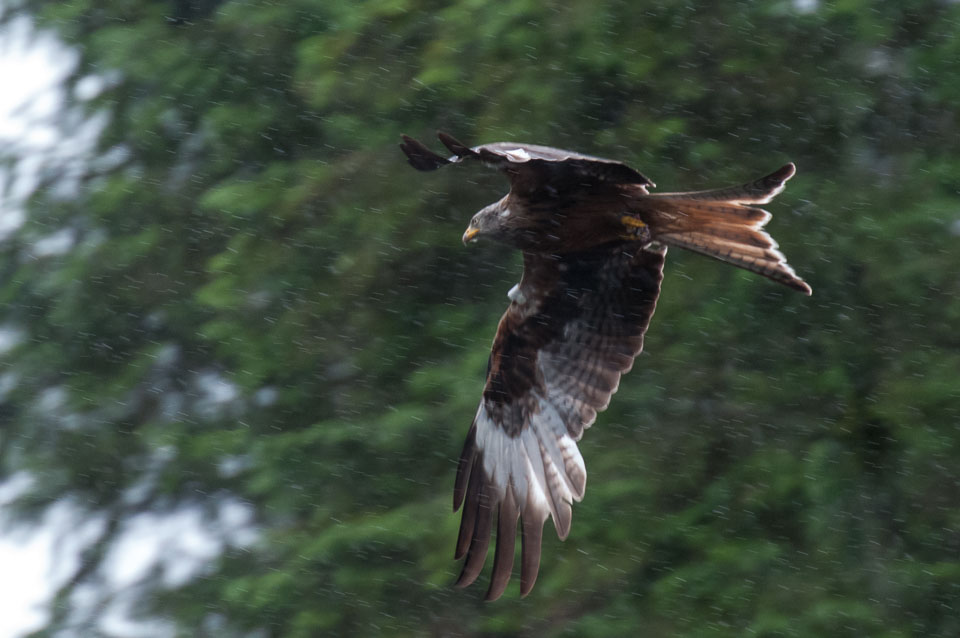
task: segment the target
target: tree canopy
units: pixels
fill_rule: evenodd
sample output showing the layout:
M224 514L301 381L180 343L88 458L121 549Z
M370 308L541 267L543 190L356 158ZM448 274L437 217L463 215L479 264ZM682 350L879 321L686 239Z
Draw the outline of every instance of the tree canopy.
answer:
M0 376L0 478L23 474L33 481L5 516L26 523L64 501L96 525L81 563L54 600L49 625L35 635L110 635L98 623L116 593L106 587L110 558L139 515L197 510L226 543L222 554L188 579L152 569L131 593L135 615L168 621L180 636L434 636L952 637L960 634L960 206L960 5L937 0L816 2L440 1L23 1L4 16L28 14L77 49L81 61L65 83L71 112L104 119L95 148L84 162L50 163L26 204L26 222L0 244L0 325L19 339L2 357ZM521 601L515 581L496 604L482 604L482 589L454 591L456 519L449 508L456 458L480 396L490 339L521 268L517 254L491 244L464 250L459 238L471 215L506 190L501 176L463 167L427 175L413 173L396 146L401 132L425 138L440 128L472 144L509 139L558 146L627 161L669 191L740 183L794 160L800 172L772 205L770 230L815 294L809 299L714 261L672 250L643 356L581 445L591 480L565 543L547 533L537 590ZM247 510L256 536L237 540L223 526L225 503ZM39 252L37 243L59 233L70 249Z

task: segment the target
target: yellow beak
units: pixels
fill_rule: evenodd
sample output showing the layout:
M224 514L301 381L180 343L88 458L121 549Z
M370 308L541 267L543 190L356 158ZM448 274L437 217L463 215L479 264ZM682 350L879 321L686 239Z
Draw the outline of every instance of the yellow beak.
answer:
M464 244L474 241L476 237L479 234L480 230L472 226L467 229L463 235L462 240Z

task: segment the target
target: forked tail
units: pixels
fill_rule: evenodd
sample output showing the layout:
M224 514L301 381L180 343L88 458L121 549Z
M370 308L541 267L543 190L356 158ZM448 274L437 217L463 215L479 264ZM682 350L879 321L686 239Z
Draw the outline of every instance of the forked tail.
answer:
M777 244L763 228L771 217L768 212L753 205L767 203L783 190L785 182L795 174L795 165L789 164L771 174L743 186L694 192L651 194L643 199L652 206L648 216L654 238L664 243L685 248L733 264L764 276L809 295L812 291L809 285L801 279L787 263Z

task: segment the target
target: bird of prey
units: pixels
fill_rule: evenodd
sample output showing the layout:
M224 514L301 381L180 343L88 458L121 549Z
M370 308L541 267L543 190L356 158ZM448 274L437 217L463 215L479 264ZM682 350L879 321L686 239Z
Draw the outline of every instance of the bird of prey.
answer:
M521 532L521 596L529 594L538 573L544 522L552 516L558 536L564 540L571 528L572 502L583 499L587 471L576 443L604 408L643 346L643 338L658 299L667 245L678 246L739 266L809 295L812 289L797 276L764 228L771 214L756 206L770 201L796 172L793 163L746 185L704 191L650 194L651 180L623 163L543 146L508 142L468 147L441 131L439 138L453 155L449 159L436 154L420 142L404 135L401 147L413 168L428 172L449 164L477 160L504 173L510 182L509 194L475 214L462 238L465 245L485 236L522 250L523 270L520 282L509 291L510 305L501 319L492 345L485 387L458 464L454 489L454 511L464 506L454 558L467 557L456 585L465 587L475 581L484 566L496 513L497 541L487 600L496 599L504 592L513 568L518 519Z

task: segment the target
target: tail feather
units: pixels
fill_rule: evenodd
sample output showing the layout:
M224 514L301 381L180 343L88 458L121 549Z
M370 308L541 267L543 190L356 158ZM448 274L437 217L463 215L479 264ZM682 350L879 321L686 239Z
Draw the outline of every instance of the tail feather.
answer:
M775 248L776 245L771 238L771 247L766 248L733 242L707 233L683 233L662 235L657 238L665 243L688 249L749 270L808 295L812 294L812 290L808 284L802 280L786 262L785 256Z
M647 196L646 201L653 204L650 219L654 238L664 243L678 246L739 266L809 295L812 291L809 285L797 276L771 236L761 228L772 218L767 211L745 204L760 204L768 202L784 189L784 184L795 172L794 164L788 164L777 171L752 183L736 187L685 193L669 193Z
M685 232L711 236L729 243L775 249L779 246L764 230L749 226L715 223L706 223L693 230Z

